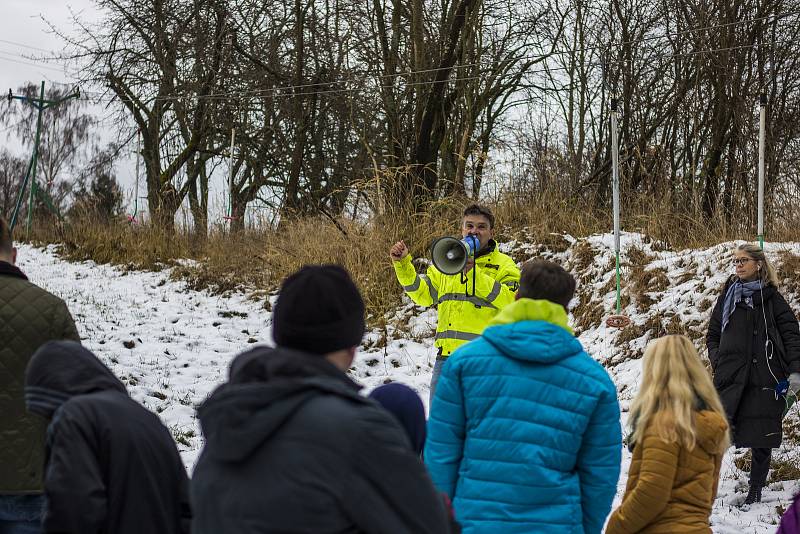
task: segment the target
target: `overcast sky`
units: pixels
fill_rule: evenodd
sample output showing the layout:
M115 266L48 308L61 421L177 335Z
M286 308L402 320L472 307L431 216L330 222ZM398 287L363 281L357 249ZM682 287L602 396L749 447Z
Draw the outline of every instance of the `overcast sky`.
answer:
M101 16L92 0L4 0L0 0L0 93L4 96L0 103L0 113L5 113L8 108L4 98L10 88L14 91L27 82L39 83L45 80L46 86L55 83L71 85L75 80L58 63L46 62L41 59L63 48L63 44L42 19L44 17L65 33L74 33L70 9L87 22L94 22ZM125 192L125 204L132 209L133 193L135 186L135 166L133 157L123 157L118 163L116 169L118 179ZM5 146L29 159L29 152L22 153L13 138L8 139L4 132L0 136L0 146ZM112 126L107 125L99 132L104 140L110 140L115 137ZM93 106L91 112L100 115L106 114L101 107ZM139 195L146 194L142 178ZM80 87L85 91L97 91L98 88ZM17 101L12 105L22 105Z
M70 9L91 21L98 19L98 13L92 0L70 0L66 3L62 0L0 0L0 87L5 94L9 88L15 89L27 81L69 83L74 80L56 63L47 63L35 58L46 56L48 51L60 50L63 46L58 37L52 35L41 17L45 17L58 27L69 33L71 28L70 17Z

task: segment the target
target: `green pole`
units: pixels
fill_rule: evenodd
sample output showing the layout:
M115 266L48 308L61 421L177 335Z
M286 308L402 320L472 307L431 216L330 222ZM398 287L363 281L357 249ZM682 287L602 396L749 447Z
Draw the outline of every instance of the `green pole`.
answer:
M26 188L29 180L32 167L33 163L33 157L29 163L24 180L23 181L21 189L20 189L15 207L10 223L10 229L12 233L16 225L17 220L20 209L23 201Z
M35 137L32 170L28 212L27 217L27 227L26 231L28 238L30 237L33 209L34 188L36 187L36 177L39 145L42 122L42 116L44 108L45 82L41 81L41 87L40 98L37 106L38 110L37 127Z
M27 220L27 231L29 236L31 227L33 207L33 201L36 185L35 179L38 159L38 152L40 143L43 111L49 107L56 106L67 100L81 97L78 89L72 94L56 100L44 100L45 88L45 82L41 81L41 86L40 99L36 99L18 95L14 95L9 88L8 100L20 100L30 104L38 110L37 125L33 155L24 179L11 221L11 231L15 228L19 212L28 182L31 181L31 188L29 194L29 206Z
M617 315L621 315L621 288L620 257L620 253L618 249L616 252L616 311Z

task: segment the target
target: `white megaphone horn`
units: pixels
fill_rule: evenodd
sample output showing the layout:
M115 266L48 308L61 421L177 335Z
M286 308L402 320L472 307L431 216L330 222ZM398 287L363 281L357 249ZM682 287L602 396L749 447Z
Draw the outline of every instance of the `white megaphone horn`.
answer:
M468 235L461 240L451 237L443 237L438 239L432 244L431 251L432 262L437 269L444 274L449 275L454 275L462 272L466 265L468 258L475 255L480 247L480 241L476 236Z

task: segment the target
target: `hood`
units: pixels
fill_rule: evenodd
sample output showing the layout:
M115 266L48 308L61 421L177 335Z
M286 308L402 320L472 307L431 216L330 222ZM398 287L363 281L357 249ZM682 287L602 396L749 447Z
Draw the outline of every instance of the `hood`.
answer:
M697 445L709 454L719 454L721 443L728 429L728 423L726 418L716 412L709 410L703 410L696 413L695 418Z
M262 443L268 439L310 399L326 394L337 395L366 402L358 393L360 387L344 373L322 357L284 348L257 347L236 357L231 365L229 381L216 389L209 398L197 411L206 443L206 454L220 461L233 462L242 460L250 456Z
M120 380L91 352L78 343L71 341L58 341L47 343L39 348L32 357L27 367L25 375L25 400L28 411L50 418L61 405L72 397L107 390L114 390L127 395L127 390Z
M426 421L423 403L419 396L412 388L397 382L393 382L378 387L369 394L369 398L375 400L386 410L395 416L408 435L415 453L421 457L426 439Z
M562 306L545 300L521 298L501 310L493 319L483 333L483 338L507 356L517 359L541 363L553 363L583 351L581 344L574 336L567 322L567 314Z

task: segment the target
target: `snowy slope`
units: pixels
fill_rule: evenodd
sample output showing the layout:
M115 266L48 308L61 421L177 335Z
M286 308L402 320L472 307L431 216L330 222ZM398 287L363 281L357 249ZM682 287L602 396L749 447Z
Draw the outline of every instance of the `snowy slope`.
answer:
M188 290L183 283L170 281L168 270L156 273L131 271L90 262L70 263L58 259L53 248L44 250L21 246L18 264L32 281L67 300L84 342L125 382L133 398L159 414L175 438L186 465L191 469L203 444L194 410L227 375L227 366L234 355L256 343L270 343L270 315L262 301L250 300L244 293L219 296ZM618 388L625 422L627 408L637 389L641 366L638 357L649 339L665 332L684 331L701 346L711 305L730 270L731 242L703 250L669 251L637 234L623 235L623 305L636 326L621 331L605 327L604 318L614 310L613 237L606 234L578 240L565 235L552 241L558 245L545 247L524 242L511 242L502 247L520 261L535 256L549 257L569 267L580 281L573 318L585 349L607 367ZM432 336L436 321L436 310L422 310L406 300L383 331L368 332L352 372L355 378L369 389L393 379L413 386L428 403L428 384L433 363ZM797 480L773 483L764 494L764 502L744 512L735 506L743 500L748 475L732 463L743 451L731 451L725 458L721 486L712 517L713 532L774 532L779 512L799 488ZM768 255L780 264L785 254L800 255L800 244L767 245ZM788 437L773 459L797 461L796 442ZM617 501L624 489L630 457L626 450ZM784 291L796 311L800 306L798 295ZM786 423L799 427L796 409Z

